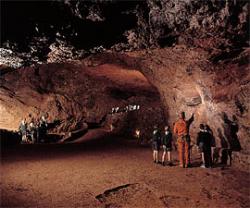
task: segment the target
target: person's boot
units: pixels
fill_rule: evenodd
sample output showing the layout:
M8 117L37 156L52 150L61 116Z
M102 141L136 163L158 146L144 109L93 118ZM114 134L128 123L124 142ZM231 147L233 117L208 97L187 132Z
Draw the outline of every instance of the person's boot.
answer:
M162 166L165 166L165 162L163 160L162 162Z

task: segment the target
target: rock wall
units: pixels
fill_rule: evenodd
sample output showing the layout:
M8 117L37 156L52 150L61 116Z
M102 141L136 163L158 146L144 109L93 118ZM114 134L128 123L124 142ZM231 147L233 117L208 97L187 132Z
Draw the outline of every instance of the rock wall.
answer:
M200 123L208 124L211 129L215 138L217 147L225 148L229 148L235 151L242 151L234 154L235 160L242 164L245 168L249 168L250 130L250 116L249 112L250 106L249 94L250 86L250 73L249 56L250 52L247 48L235 58L230 58L215 64L211 59L211 54L201 49L191 49L184 46L177 46L171 49L167 49L144 51L137 53L131 52L128 56L132 59L127 63L138 65L139 69L158 90L160 93L165 112L165 118L171 126L178 117L178 112L185 111L188 119L194 112L194 121L191 126L190 132L192 140L195 142Z
M10 1L3 1L1 5L2 9L2 14L1 47L12 52L9 56L0 60L0 64L7 64L13 66L26 65L49 62L63 62L67 60L77 59L85 57L90 54L101 52L106 49L116 51L131 51L140 49L151 48L168 47L177 44L183 44L193 47L199 47L209 50L216 48L218 50L238 50L249 45L249 2L240 0L231 0L223 1L211 0L205 1L175 0L119 1L114 0L108 1L94 1L67 0L63 1L26 2ZM11 59L13 63L8 63L7 59Z
M104 60L95 61L90 59L81 61L77 61L65 64L48 64L35 67L22 68L18 70L7 73L1 77L1 106L0 111L1 115L0 122L0 128L12 130L17 130L20 121L23 117L29 119L30 113L35 119L42 115L48 115L48 119L53 127L50 132L65 134L79 131L94 128L104 128L109 130L111 123L115 126L116 132L121 134L126 132L129 136L133 135L136 128L146 129L143 134L150 135L154 124L163 124L164 115L158 92L147 80L141 73L132 69L127 69L120 65L109 63ZM118 107L123 108L128 105L140 105L140 110L137 112L122 112L115 115L110 115L112 107ZM134 124L132 128L127 129L128 125L132 119Z
M1 118L0 122L1 128L9 128L16 129L21 118L27 117L29 113L38 116L48 112L50 123L57 119L61 122L53 131L59 133L64 133L86 129L100 127L109 129L111 122L120 134L132 136L138 127L142 132L142 136L145 141L149 141L153 125L157 124L162 128L167 122L173 129L173 124L176 120L179 112L185 111L188 119L194 112L194 121L191 126L190 132L193 143L195 142L200 122L209 125L215 138L217 147L226 148L241 152L234 154L235 161L248 168L250 141L249 107L250 74L248 58L250 49L246 49L234 58L229 58L215 63L213 57L215 56L200 48L189 48L183 45L179 45L172 48L139 51L124 53L104 53L92 56L82 60L64 64L53 64L24 68L8 73L1 77L2 86L1 91ZM112 116L108 114L113 106L124 107L129 104L137 104L143 107L140 111L127 114L121 113Z
M230 56L224 56L224 60L219 61L215 61L214 57L225 55L220 52L210 53L202 48L190 48L183 45L178 45L172 48L149 50L144 50L126 53L115 53L105 54L105 60L115 60L123 63L123 65L134 68L142 72L151 84L156 87L159 92L164 108L165 121L173 128L173 124L178 118L178 113L185 110L187 119L194 113L194 121L191 126L190 131L192 141L196 143L196 138L200 123L207 124L212 131L215 138L217 148L233 149L234 164L239 165L245 169L249 169L250 129L250 116L249 112L250 106L249 94L250 86L250 71L249 58L250 52L248 47L233 58ZM102 55L98 55L98 59L101 59Z
M63 132L71 131L102 123L109 109L115 105L120 105L124 106L131 102L137 102L148 107L137 116L130 115L130 121L134 121L136 117L141 119L142 123L132 122L128 128L152 126L154 122L160 124L168 122L171 126L176 119L178 111L185 111L188 117L194 112L195 120L191 128L191 136L194 141L200 123L207 123L212 130L218 146L242 151L234 158L240 162L248 160L240 158L248 158L250 146L249 87L249 2L238 0L219 1L215 0L203 1L180 0L117 1L68 1L30 2L22 3L7 1L2 2L3 14L2 37L1 42L0 57L1 73L6 73L1 78L1 105L0 112L2 116L0 123L2 128L16 128L20 117L27 116L29 112L39 115L49 111L50 119L59 118L62 122L56 129ZM145 88L135 80L136 73L130 76L128 72L114 73L122 67L129 71L137 70L145 75L143 83L152 83ZM53 64L22 68L23 65L71 61L75 59L84 59L81 61L58 65ZM121 114L120 123L124 123L125 117ZM8 67L20 68L16 71L11 71ZM164 108L164 116L162 116L162 104ZM151 134L148 129L144 135ZM146 119L152 114L152 119Z

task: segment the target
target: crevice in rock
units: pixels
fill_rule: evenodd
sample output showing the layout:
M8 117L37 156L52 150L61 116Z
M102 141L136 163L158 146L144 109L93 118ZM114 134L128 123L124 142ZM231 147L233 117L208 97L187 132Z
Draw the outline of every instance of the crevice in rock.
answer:
M126 184L112 188L113 189L108 189L103 192L105 193L100 194L95 197L97 199L101 202L104 202L105 198L112 194L117 192L123 189L125 189L131 186L136 185L139 183L135 183L133 184Z

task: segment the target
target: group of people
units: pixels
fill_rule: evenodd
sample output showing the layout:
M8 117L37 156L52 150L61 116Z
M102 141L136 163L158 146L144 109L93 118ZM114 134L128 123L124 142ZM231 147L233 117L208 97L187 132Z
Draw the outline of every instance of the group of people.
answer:
M32 118L32 117L30 114L28 123L25 117L21 122L19 126L19 134L20 134L22 138L21 143L32 143L30 144L38 143L42 143L46 140L45 139L47 132L48 124L46 119L45 116L41 116L40 118L36 119Z
M161 144L162 144L163 152L161 164L164 166L165 165L165 161L166 153L168 156L168 165L172 165L171 159L172 143L172 134L170 131L170 130L169 126L165 126L164 130L164 134L162 137L160 131L157 126L154 126L153 136L152 141L153 155L153 159L154 163L159 163L159 152Z
M179 116L179 120L174 123L174 133L177 137L177 145L179 157L179 165L183 168L187 168L191 166L191 161L190 157L191 149L191 141L189 133L189 128L194 119L194 115L193 114L189 120L185 120L185 113L181 112ZM169 126L164 126L164 133L162 136L159 129L156 125L154 128L152 138L153 159L154 163L165 165L165 159L166 155L168 156L167 165L173 165L171 157L171 153L173 144L173 137ZM202 163L201 167L207 168L212 166L212 153L211 149L212 145L212 138L210 130L208 126L200 123L200 131L198 132L196 144L202 156ZM159 151L162 144L163 153L161 163L159 160Z

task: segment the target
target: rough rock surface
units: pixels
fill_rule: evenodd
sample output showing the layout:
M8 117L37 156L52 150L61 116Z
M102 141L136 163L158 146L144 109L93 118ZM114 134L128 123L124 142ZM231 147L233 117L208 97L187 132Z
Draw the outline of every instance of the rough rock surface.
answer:
M127 128L134 132L136 127L143 129L145 139L149 139L154 122L163 125L167 121L171 126L175 122L180 111L185 111L188 119L193 112L195 118L190 130L193 142L195 142L199 124L204 123L208 124L212 131L215 138L217 147L229 148L235 151L241 150L240 154L236 153L236 159L246 167L248 159L250 145L249 140L250 136L249 127L249 89L250 73L248 60L249 50L245 50L233 59L227 59L219 63L214 63L209 53L201 49L191 49L184 46L177 46L170 49L145 50L136 52L125 53L105 53L89 57L81 61L64 64L50 64L35 68L24 68L4 75L1 80L3 84L1 91L1 128L17 127L19 120L31 112L36 115L48 112L51 120L58 119L62 122L57 129L57 132L65 132L83 129L94 124L101 126L105 124L116 123L125 134ZM119 106L123 107L129 104L138 104L142 106L141 111L115 115L111 118L106 116L112 107ZM164 106L164 114L161 107Z
M110 123L114 125L116 133L127 133L132 136L136 128L144 129L144 135L149 135L149 132L154 124L164 124L163 120L164 116L158 92L147 80L140 72L110 63L98 63L89 59L82 62L78 61L65 64L50 64L33 67L22 68L18 70L6 74L1 77L1 106L0 111L1 115L0 124L0 128L16 130L21 119L25 117L29 119L29 114L36 118L42 115L48 114L49 123L57 125L51 131L55 133L65 133L77 131L98 127L109 128ZM119 107L123 108L128 105L140 105L140 110L132 112L122 112L112 115L110 114L113 107ZM127 129L129 124L131 128ZM131 127L131 120L133 124Z
M178 44L184 44L190 46L201 47L207 50L214 48L221 50L227 50L240 49L249 45L249 2L240 0L217 1L217 0L200 1L182 0L169 0L127 1L76 1L67 0L63 1L23 2L3 1L2 8L3 13L2 17L3 21L1 33L1 47L12 50L16 56L24 60L22 64L31 64L35 62L50 62L52 53L54 61L72 59L80 57L84 57L89 53L94 53L98 52L97 48L101 47L118 51L129 51L146 48L155 47L166 47ZM13 34L19 34L17 37Z
M234 159L247 169L249 168L250 130L250 113L249 115L250 103L249 96L250 86L249 49L246 49L235 58L229 58L219 63L214 63L210 54L201 49L191 49L184 46L177 46L171 49L154 50L138 52L133 52L128 55L132 58L128 63L139 66L139 69L158 90L161 96L161 100L164 106L165 116L170 125L175 122L180 111L185 111L188 119L193 112L195 120L191 126L190 133L193 141L195 142L200 123L208 124L211 129L215 138L217 147L225 148L229 148L236 152L240 150L240 153L234 153Z
M157 121L168 122L171 126L176 119L178 111L185 110L188 118L194 112L195 119L191 129L191 136L194 141L197 132L199 123L207 123L213 132L217 145L226 148L230 148L236 151L242 150L234 154L235 159L248 168L250 143L249 88L249 2L237 0L219 1L162 0L134 1L125 2L121 1L60 1L34 3L30 2L22 3L7 1L3 2L3 18L1 50L2 54L0 60L4 74L1 78L1 128L16 128L20 118L31 112L36 115L41 114L49 109L51 123L54 118L58 118L63 122L56 128L57 132L67 132L86 128L90 125L102 125L103 121L111 121L105 115L115 104L124 106L132 102L141 103L148 107L139 115L130 114L130 122L136 118L143 118L142 125L145 129L145 122L151 122L149 126ZM10 73L4 67L38 63L55 62L61 62L87 56L91 55L79 62L58 65L54 64L23 68ZM143 83L149 83L145 90L135 78L138 72L126 72L132 69L139 71L144 74ZM124 121L124 115L117 115L116 122ZM127 69L115 77L115 71L123 68ZM164 108L165 118L162 119L161 104ZM121 51L121 53L112 53L110 51ZM133 128L140 124L130 124ZM131 77L126 73L133 73ZM157 88L160 95L155 92ZM152 114L152 119L147 119Z
M106 61L115 60L121 61L126 65L141 71L144 75L159 91L162 103L164 107L165 119L171 126L176 120L180 111L185 111L188 119L194 112L194 121L191 126L190 132L192 137L192 141L195 142L200 123L208 124L211 129L215 138L217 147L233 149L234 153L233 156L235 161L237 161L245 168L249 168L249 152L250 144L249 140L250 136L249 128L250 124L249 105L250 72L248 59L249 57L249 49L246 49L234 58L227 58L223 61L217 62L214 61L215 54L211 54L202 49L190 49L183 45L168 49L160 49L132 52L125 54L104 54ZM102 59L102 55L96 56L96 59ZM215 56L221 56L220 52Z

